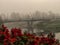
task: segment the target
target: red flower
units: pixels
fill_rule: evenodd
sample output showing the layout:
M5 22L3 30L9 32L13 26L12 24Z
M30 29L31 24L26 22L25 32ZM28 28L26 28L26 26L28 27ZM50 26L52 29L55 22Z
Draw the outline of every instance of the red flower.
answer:
M23 36L21 29L17 29L17 35L19 36Z
M39 42L43 43L46 43L46 37L41 37L41 41Z
M53 38L54 39L49 39L49 44L53 44L56 40Z
M38 45L39 44L39 40L35 39L34 38L33 45ZM38 38L38 37L37 36L37 38Z
M3 24L2 27L4 29L8 28Z
M11 29L11 33L15 38L17 35L17 33L15 28L13 28Z
M8 45L5 41L3 45Z
M8 29L7 28L4 32L4 35L6 39L10 38L10 34Z
M0 29L0 35L4 34L3 33Z
M16 40L16 38L10 38L10 40L9 38L10 42L14 43Z
M36 40L38 41L42 40L38 37L36 37Z

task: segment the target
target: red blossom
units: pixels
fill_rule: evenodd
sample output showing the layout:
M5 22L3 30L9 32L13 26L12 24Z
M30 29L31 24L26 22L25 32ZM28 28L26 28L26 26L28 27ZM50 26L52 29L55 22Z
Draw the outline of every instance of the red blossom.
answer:
M3 33L0 29L0 35L4 34Z
M3 24L2 23L2 28L4 29L8 28Z
M14 36L14 38L10 38L9 41L13 43L17 40L16 39Z
M4 35L6 39L10 38L10 34L8 29L7 28L4 32Z

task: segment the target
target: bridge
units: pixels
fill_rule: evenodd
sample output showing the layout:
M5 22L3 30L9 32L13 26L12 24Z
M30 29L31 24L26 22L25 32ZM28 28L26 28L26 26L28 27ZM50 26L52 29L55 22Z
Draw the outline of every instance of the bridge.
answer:
M3 21L3 23L7 23L14 22L26 22L27 23L27 27L22 26L24 27L21 28L27 28L28 30L33 32L33 29L37 27L32 27L33 23L37 21L42 22L46 22L53 23L48 21L51 21L51 19L25 19L23 20L15 20ZM56 31L56 32L60 32L60 31Z
M13 20L3 21L4 23L13 22L27 22L30 21L28 22L34 21L32 22L37 21L50 21L50 19L22 19L20 20Z

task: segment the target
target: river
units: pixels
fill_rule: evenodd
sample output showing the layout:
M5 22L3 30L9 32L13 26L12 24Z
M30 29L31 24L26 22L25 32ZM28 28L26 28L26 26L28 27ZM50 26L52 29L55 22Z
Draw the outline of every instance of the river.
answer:
M14 25L11 23L5 23L6 26L10 29L14 27L19 27L17 22L15 25L14 23ZM55 33L56 35L56 39L59 39L60 41L60 33ZM28 30L26 29L22 29L23 32ZM16 24L17 24L17 25L16 26ZM36 30L35 31L36 33Z

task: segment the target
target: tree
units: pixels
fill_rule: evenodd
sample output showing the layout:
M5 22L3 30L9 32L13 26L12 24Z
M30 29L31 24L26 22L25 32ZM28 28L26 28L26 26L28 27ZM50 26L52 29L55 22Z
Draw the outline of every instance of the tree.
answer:
M11 15L11 19L14 21L22 19L20 18L20 14L18 13L12 12Z

